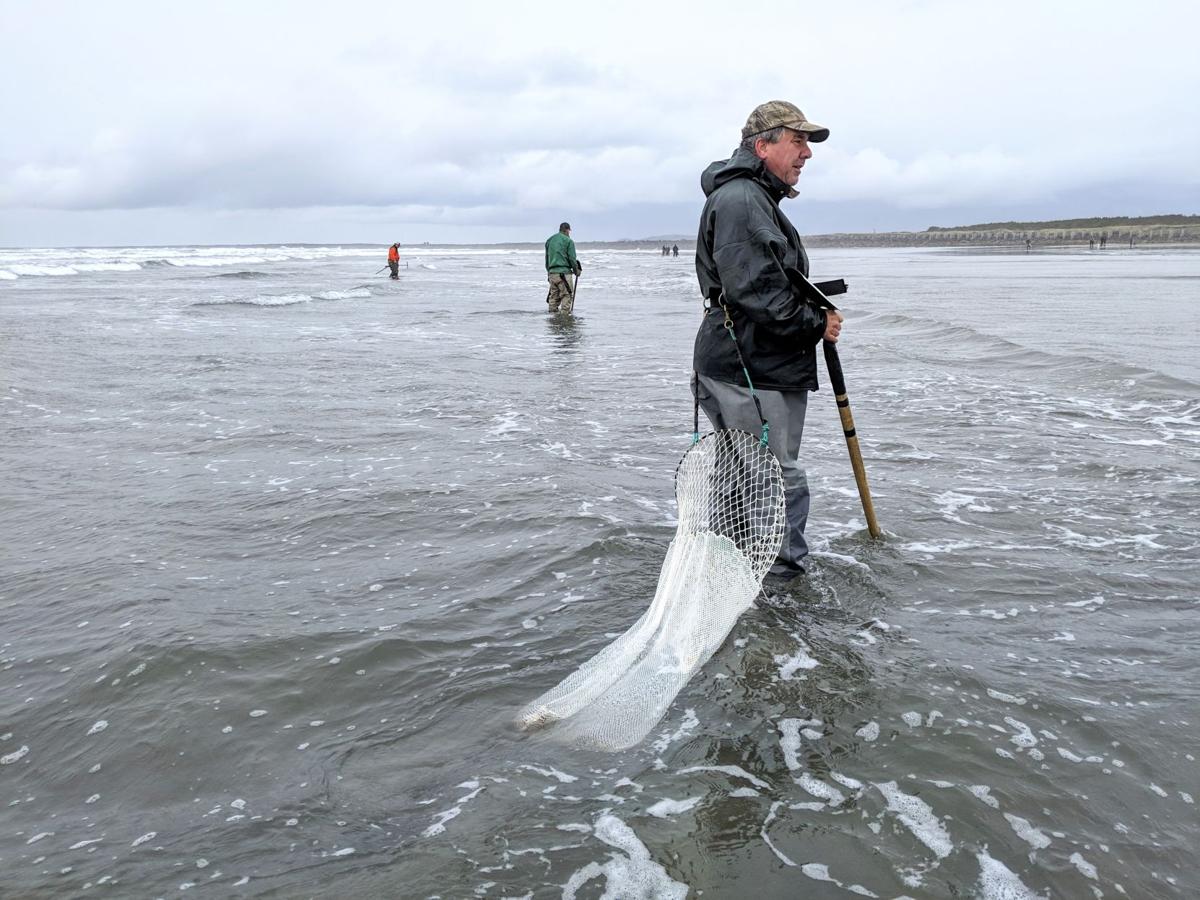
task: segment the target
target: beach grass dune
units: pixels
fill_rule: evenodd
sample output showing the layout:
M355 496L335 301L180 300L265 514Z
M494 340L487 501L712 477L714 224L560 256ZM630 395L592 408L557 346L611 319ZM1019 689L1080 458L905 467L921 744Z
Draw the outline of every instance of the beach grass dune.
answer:
M1132 236L1135 244L1182 245L1200 245L1200 216L1179 215L1136 218L1116 217L1036 222L1011 222L949 227L934 227L918 232L836 233L804 236L807 246L867 247L948 246L1006 246L1022 247L1027 239L1039 246L1088 245L1090 240L1098 244L1103 236L1113 246L1128 245Z

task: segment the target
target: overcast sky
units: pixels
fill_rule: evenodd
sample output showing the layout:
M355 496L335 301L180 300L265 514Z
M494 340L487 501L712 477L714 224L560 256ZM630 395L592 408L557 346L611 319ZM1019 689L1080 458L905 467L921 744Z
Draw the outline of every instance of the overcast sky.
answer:
M701 203L698 174L710 161L730 155L748 111L764 99L789 99L833 132L803 171L799 197L784 207L801 232L893 230L1011 219L1200 212L1200 2L944 2L937 0L819 3L690 2L386 3L327 2L0 2L0 244L12 246L152 243L509 241L542 239L568 218L579 241L694 232Z

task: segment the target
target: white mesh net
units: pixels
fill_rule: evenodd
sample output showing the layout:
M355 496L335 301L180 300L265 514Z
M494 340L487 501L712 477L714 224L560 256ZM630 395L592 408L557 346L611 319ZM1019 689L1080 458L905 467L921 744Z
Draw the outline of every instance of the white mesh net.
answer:
M571 742L604 750L622 750L639 743L658 722L679 691L723 643L739 615L750 606L779 550L785 526L783 481L778 461L755 437L740 431L725 430L708 434L684 454L675 475L679 525L668 549L652 604L639 620L627 631L556 686L523 709L518 721L525 729L555 724L555 734Z

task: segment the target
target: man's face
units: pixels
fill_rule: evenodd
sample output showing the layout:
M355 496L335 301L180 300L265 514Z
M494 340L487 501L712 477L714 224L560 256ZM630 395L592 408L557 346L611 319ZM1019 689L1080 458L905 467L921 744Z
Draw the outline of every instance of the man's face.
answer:
M785 128L779 140L772 144L761 140L756 142L755 149L757 157L764 160L765 168L789 186L795 186L800 176L801 170L805 163L812 155L808 140L808 136L804 133Z

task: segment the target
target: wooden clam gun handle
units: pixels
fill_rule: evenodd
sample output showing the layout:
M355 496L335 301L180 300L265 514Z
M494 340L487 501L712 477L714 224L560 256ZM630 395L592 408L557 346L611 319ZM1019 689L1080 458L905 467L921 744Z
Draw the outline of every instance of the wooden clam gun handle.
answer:
M876 517L851 409L847 394L841 362L834 342L823 341L823 349L830 381L835 397L847 446L869 533L874 539L883 536ZM789 276L813 303L827 309L836 310L835 306L828 300L828 296L847 292L847 284L841 279L814 284L798 272L789 271Z

